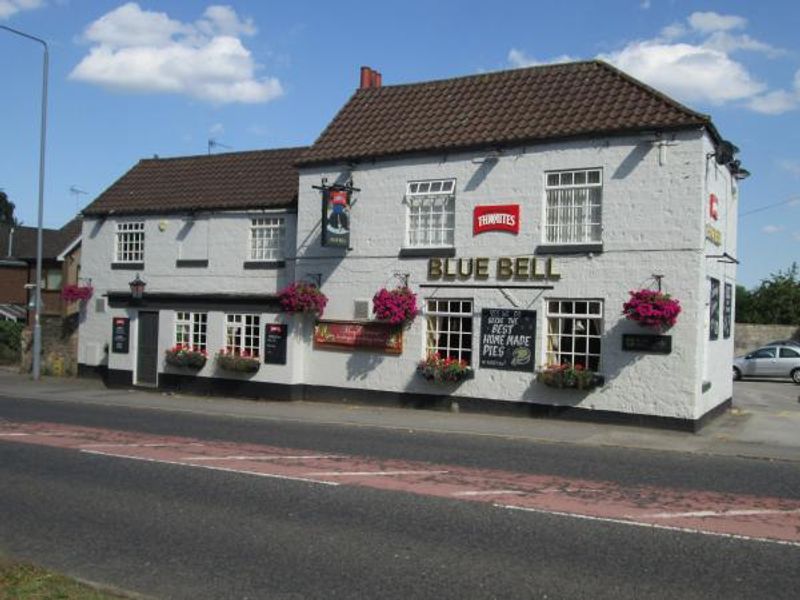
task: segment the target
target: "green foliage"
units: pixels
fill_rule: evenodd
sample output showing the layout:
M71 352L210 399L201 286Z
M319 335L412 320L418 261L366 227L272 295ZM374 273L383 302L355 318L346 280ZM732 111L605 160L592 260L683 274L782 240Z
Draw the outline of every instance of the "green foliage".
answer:
M15 226L21 225L14 215L15 204L9 200L7 194L0 190L0 223Z
M21 334L24 327L22 323L11 321L0 321L0 362L4 362L9 363L18 362L20 358L21 338Z
M744 323L800 325L800 269L795 261L788 270L772 274L769 278L762 280L760 285L751 291L746 290L743 286L737 286L736 293L736 322Z

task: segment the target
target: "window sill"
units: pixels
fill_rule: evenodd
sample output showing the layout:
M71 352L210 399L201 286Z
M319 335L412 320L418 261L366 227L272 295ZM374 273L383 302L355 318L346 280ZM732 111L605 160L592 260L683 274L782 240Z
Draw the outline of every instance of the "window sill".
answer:
M276 269L285 268L286 264L285 260L278 260L274 261L245 261L243 264L243 268L246 270L272 270Z
M414 247L412 248L401 248L398 256L402 258L405 257L453 257L456 255L456 251L455 247Z
M603 253L603 243L587 243L585 244L541 244L536 247L535 254L539 255L544 254L574 254Z
M123 263L119 262L111 262L111 270L123 270L144 271L144 262L127 262Z
M208 267L209 263L209 259L177 259L175 264L176 268L201 268Z

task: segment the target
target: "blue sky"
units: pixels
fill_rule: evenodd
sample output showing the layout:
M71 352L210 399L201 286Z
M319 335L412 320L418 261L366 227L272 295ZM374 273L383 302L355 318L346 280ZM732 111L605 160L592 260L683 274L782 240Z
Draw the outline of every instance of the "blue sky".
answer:
M800 258L800 40L800 3L794 1L728 2L692 2L676 0L574 1L569 3L456 1L347 1L243 2L60 0L0 0L0 23L47 39L51 49L45 226L59 227L142 157L205 154L209 138L236 150L304 145L312 142L357 86L359 66L367 64L382 72L384 84L405 83L570 59L603 58L700 111L710 114L721 133L740 147L742 164L754 174L741 185L739 281L749 287ZM0 30L0 185L17 205L17 216L31 226L36 220L41 51L36 45ZM73 185L87 194L70 193Z

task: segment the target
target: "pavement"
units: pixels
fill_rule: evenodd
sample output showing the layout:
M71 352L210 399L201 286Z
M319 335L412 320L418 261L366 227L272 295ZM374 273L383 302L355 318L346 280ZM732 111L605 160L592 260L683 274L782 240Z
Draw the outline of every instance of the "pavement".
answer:
M302 401L288 402L217 397L194 396L137 389L109 389L97 380L43 377L39 382L7 368L0 368L0 396L85 404L123 406L136 409L176 412L257 420L286 421L494 437L558 444L571 444L583 446L620 447L710 455L734 456L772 460L800 461L800 387L787 380L742 381L734 384L733 408L715 419L699 432L693 433L634 426L569 421L546 417L528 418L373 406Z

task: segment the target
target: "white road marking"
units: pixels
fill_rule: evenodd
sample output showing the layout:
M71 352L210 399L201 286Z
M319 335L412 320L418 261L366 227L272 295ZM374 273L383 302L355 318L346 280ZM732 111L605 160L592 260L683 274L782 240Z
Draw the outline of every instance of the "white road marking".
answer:
M469 496L496 495L518 495L526 493L521 491L515 490L489 490L487 491L467 491L455 492L451 495L456 496Z
M309 476L381 476L404 475L422 475L445 474L450 471L412 471L396 470L394 471L362 471L340 472L333 471L327 472L308 473Z
M12 437L27 436L32 435L28 433L14 432L7 432L9 433L0 432L0 437Z
M800 548L800 542L767 538L755 537L737 534L708 531L700 529L672 526L629 520L594 516L535 508L500 504L496 503L492 505L497 508L565 517L610 523L623 525L643 527L662 530L697 534L741 540L792 546Z
M740 509L742 510L704 511L699 511L676 513L663 512L659 513L640 515L631 515L630 518L657 518L662 519L692 517L717 517L740 516L762 515L773 514L791 514L800 513L800 509ZM626 514L626 518L630 517Z
M81 449L82 453L93 455L128 459L141 461L174 465L225 472L250 475L261 477L313 483L332 486L337 486L341 484L335 482L299 477L266 473L207 465L201 465L168 460L111 453L93 450Z
M336 455L273 455L236 455L234 456L192 456L182 457L181 460L198 460L202 461L209 460L242 460L251 461L264 460L268 461L275 460L319 459L328 458L340 458Z
M171 447L196 446L202 446L205 444L197 443L188 443L177 442L173 443L103 443L83 444L81 448L102 448L107 447L111 448L116 447L141 447L148 448Z

